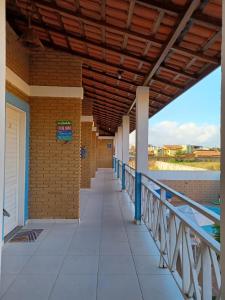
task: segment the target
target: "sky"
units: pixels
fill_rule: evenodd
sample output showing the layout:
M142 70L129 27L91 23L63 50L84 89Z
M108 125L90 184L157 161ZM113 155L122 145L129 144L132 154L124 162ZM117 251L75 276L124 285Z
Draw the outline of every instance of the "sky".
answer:
M220 95L221 73L221 68L217 68L217 69L187 91L155 115L149 119L148 143L153 145L160 146L167 144L190 144L199 145L207 147L218 147L220 144ZM130 144L135 144L135 132L130 133Z

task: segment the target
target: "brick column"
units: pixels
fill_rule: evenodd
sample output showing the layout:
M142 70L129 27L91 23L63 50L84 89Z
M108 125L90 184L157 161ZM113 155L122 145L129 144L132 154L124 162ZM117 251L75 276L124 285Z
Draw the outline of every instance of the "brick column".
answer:
M91 154L91 177L93 178L95 177L96 169L96 127L92 127L92 137Z
M98 169L97 158L97 154L99 147L99 142L98 138L99 136L99 132L96 132L96 148L95 163L95 171L96 173Z
M82 116L81 119L81 188L90 188L91 184L91 167L92 161L91 163L92 155L92 133L93 117L91 116Z

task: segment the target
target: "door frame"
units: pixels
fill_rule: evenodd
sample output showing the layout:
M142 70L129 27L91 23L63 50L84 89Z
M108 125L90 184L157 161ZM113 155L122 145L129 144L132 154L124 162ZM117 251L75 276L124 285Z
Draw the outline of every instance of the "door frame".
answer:
M18 225L23 226L25 222L25 214L24 216L25 210L25 183L26 177L25 179L26 158L26 112L11 104L7 103L6 104L6 119L7 117L7 109L11 109L17 112L18 113L19 123L19 150L18 148L19 154L17 163L18 167L18 183L17 181L18 187L18 208L17 210L18 216L17 215ZM3 230L3 234L4 236L4 232Z

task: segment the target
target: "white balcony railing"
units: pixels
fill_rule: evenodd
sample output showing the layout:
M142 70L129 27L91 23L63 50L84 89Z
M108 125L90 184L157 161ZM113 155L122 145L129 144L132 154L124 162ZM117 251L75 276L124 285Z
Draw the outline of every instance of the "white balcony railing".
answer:
M220 216L207 208L161 183L147 176L142 174L142 191L141 195L142 207L142 218L150 232L160 252L160 256L159 267L169 269L182 293L186 299L208 300L217 299L221 299L220 294L221 285L220 258L220 243L200 226L195 223L192 219L188 217L176 206L171 203L171 199L168 199L168 195L175 197L182 203L187 205L219 226L220 224ZM135 202L135 170L126 164L125 171L125 177L126 189L132 201Z

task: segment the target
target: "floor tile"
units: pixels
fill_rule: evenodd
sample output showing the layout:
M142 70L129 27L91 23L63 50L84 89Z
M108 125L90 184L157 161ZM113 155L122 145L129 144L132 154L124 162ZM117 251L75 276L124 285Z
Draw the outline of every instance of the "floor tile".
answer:
M155 244L153 240L150 239L143 242L130 242L130 244L131 250L134 255L159 255L159 251Z
M33 256L24 267L22 271L22 274L57 274L59 271L63 261L64 257L62 256L41 256L35 255L37 256Z
M24 300L48 300L50 293L56 278L55 276L49 276L43 275L39 276L35 275L19 275L3 297L2 300L15 300L19 299Z
M0 297L4 295L10 286L14 281L16 279L16 275L14 274L1 274L0 291Z
M67 256L64 261L61 270L60 274L67 274L65 275L72 274L97 274L98 270L98 265L99 257L97 256L75 255L73 256Z
M127 299L132 300L142 300L142 297L137 277L133 275L100 275L99 278L98 288L97 295L98 295L97 299L100 300L123 300Z
M130 249L128 242L115 242L111 241L109 242L102 242L101 246L101 250L100 251L101 255L129 255L131 254Z
M96 300L96 295L97 277L93 275L60 275L55 284L54 288L51 294L50 300L73 300L77 299L82 300Z
M156 275L160 274L162 275L166 275L170 274L168 269L164 268L159 268L159 264L160 258L157 254L157 256L151 255L134 255L134 259L136 268L138 274L151 274Z
M144 300L154 299L161 300L180 300L184 299L181 294L174 280L171 275L140 275L139 278L141 285L142 292L144 297ZM150 297L151 294L151 299Z
M22 255L30 255L34 254L34 253L40 245L39 241L33 241L35 242L25 243L19 243L15 242L11 243L10 242L5 244L3 247L3 256L4 254L11 255L17 255L15 256Z
M53 238L49 237L51 238L46 238L40 245L37 249L34 254L37 255L58 255L60 256L66 254L66 253L68 250L71 240L72 236L70 239L54 238Z
M5 274L18 274L23 269L25 265L31 258L31 256L20 255L16 256L9 255L3 255L2 258L2 273Z
M134 264L132 256L128 255L119 255L121 256L116 255L116 256L111 255L108 255L104 256L100 256L99 269L99 273L102 274L129 274L127 275L135 274L136 271L135 270Z

